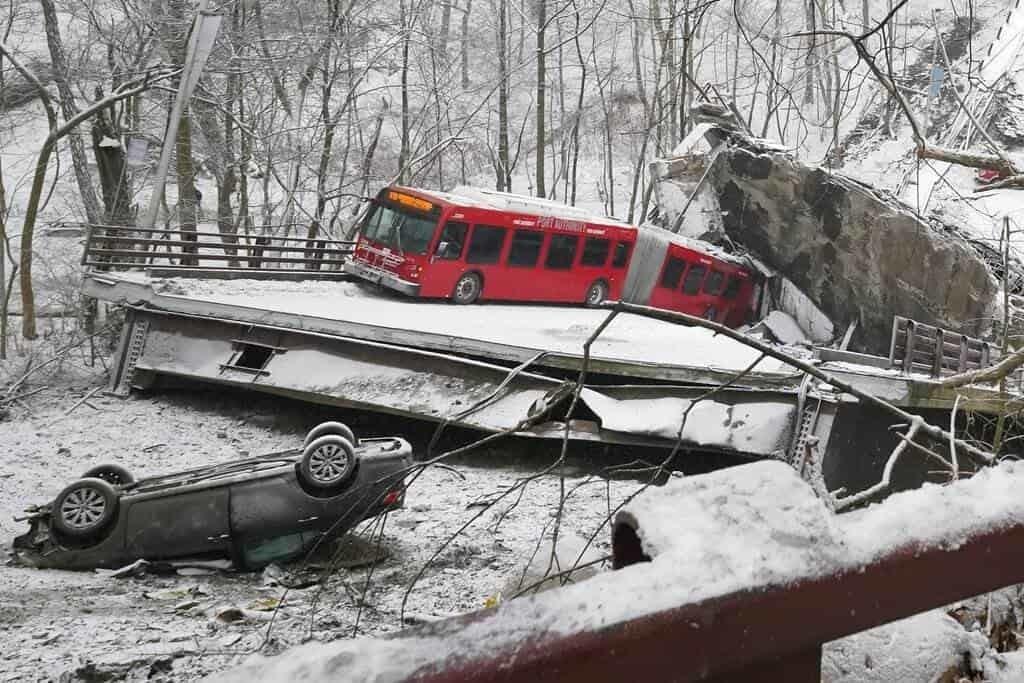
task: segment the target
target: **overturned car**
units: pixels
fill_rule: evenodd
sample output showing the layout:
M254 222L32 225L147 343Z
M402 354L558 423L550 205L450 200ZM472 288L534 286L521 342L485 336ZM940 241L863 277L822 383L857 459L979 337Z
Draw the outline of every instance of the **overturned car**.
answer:
M401 438L356 439L350 428L341 423L328 421L311 430L301 448L175 473L136 480L119 465L101 465L86 472L83 477L64 488L52 502L27 509L30 530L13 541L16 560L35 567L74 569L121 567L136 560L229 559L240 569L256 569L272 561L298 556L323 539L342 535L363 520L404 505L405 477L412 463L411 446Z

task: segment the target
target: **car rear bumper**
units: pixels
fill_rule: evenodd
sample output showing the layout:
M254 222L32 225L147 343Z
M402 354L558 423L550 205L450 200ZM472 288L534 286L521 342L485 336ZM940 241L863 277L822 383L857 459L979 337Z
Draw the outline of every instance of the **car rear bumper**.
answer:
M420 285L403 279L388 271L374 267L354 259L349 259L344 266L344 271L359 278L399 292L411 296L417 296L420 291Z

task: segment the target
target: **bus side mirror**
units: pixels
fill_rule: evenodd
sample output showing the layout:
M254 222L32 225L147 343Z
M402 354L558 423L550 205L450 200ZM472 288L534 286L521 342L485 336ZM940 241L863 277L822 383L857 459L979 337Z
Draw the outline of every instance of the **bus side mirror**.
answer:
M441 241L438 245L435 251L435 257L446 258L449 245L449 242L445 241Z

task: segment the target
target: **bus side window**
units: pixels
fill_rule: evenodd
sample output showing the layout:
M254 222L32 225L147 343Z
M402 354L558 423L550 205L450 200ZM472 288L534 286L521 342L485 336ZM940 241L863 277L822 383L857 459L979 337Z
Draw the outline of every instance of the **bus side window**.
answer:
M703 293L710 295L717 295L721 292L725 278L724 274L715 270L711 270L706 279L703 288Z
M505 228L482 225L476 225L470 238L468 251L466 257L466 262L476 264L492 264L498 262L501 254L506 232Z
M676 289L679 285L687 265L687 261L674 257L669 256L666 261L662 275L659 284L660 287L670 289Z
M739 292L742 282L741 278L735 276L731 276L722 295L725 299L730 300L735 299Z
M625 267L629 257L631 249L631 244L627 242L618 242L615 246L614 256L612 264L613 268L621 268Z
M514 267L521 267L530 268L535 267L539 259L544 236L542 232L527 230L516 230L513 235L507 260L507 265Z
M461 257L468 228L467 224L459 222L447 222L444 227L435 252L436 259L446 260L456 260Z
M579 238L574 235L552 235L545 263L545 267L549 269L566 270L571 268L575 259Z
M707 269L705 265L693 265L687 273L683 283L683 293L687 295L695 295L700 291L700 287Z
M598 267L602 267L606 264L610 248L610 243L608 239L594 238L586 238L584 242L583 250L580 263L584 266Z

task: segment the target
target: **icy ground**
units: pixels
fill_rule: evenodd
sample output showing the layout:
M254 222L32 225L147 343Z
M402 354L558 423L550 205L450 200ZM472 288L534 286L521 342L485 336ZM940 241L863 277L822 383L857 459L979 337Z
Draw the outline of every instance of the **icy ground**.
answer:
M408 494L406 509L389 516L379 547L365 535L346 544L341 567L324 585L289 591L268 635L268 625L284 589L266 585L260 574L112 578L95 574L0 566L0 681L137 679L192 680L233 665L262 644L272 653L308 639L330 640L350 635L358 618L360 633L379 633L399 629L401 600L411 580L442 541L482 509L478 504L558 457L555 446L511 442L454 463L456 470L428 469ZM311 426L337 412L277 399L236 393L183 391L120 399L95 394L69 412L98 383L81 382L74 386L55 386L31 397L0 425L0 546L9 551L11 538L28 527L11 519L27 504L45 502L88 467L103 462L121 462L137 475L154 474L293 446ZM532 481L516 507L495 523L516 496L486 513L438 557L421 578L406 607L406 624L484 607L487 599L516 585L543 529L551 523L559 494L559 478L552 475ZM580 534L592 534L612 506L638 487L638 482L591 479L573 463L566 484L573 492L564 509L562 535L578 548ZM431 428L403 422L401 431L418 445L428 440ZM385 432L390 423L379 417L374 423L354 421L357 433ZM308 572L293 564L285 569L313 578L330 557L314 559ZM596 538L594 557L610 553L606 528ZM370 588L363 596L372 569Z

